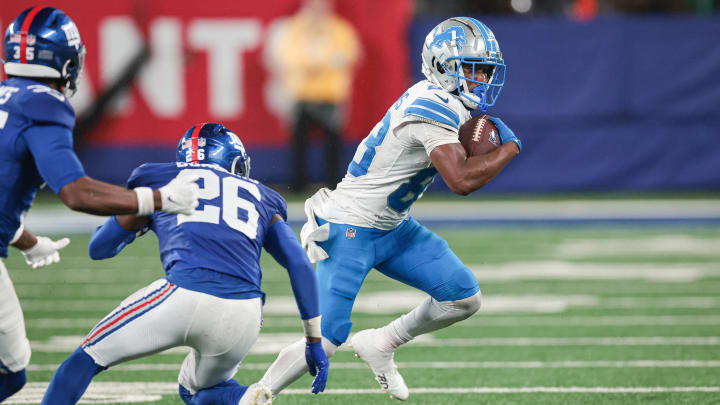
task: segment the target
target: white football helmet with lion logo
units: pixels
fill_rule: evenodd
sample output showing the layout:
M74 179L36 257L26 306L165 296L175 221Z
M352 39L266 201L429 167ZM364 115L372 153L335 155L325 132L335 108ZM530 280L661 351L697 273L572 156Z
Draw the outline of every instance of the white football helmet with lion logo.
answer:
M479 108L484 111L490 106L495 104L504 84L506 68L498 43L492 31L483 23L471 17L454 17L446 20L435 27L427 36L423 46L422 55L422 71L429 81L458 96L465 106L472 110ZM488 79L487 83L474 80L476 69L486 69ZM462 65L472 66L472 77L464 77ZM481 84L472 91L469 91L468 82Z

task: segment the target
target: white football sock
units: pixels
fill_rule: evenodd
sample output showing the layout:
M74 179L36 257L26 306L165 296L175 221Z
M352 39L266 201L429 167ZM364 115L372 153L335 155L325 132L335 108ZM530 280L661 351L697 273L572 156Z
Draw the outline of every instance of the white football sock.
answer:
M305 358L305 346L306 340L304 338L282 349L277 358L269 368L259 382L271 389L273 396L277 396L282 390L305 374L308 370L307 364ZM338 347L324 337L322 337L322 344L328 358L334 354Z
M379 349L386 351L393 351L399 346L420 335L444 328L471 316L479 310L481 303L481 291L472 296L461 300L440 302L430 297L410 312L396 319L384 327L380 329L381 336L385 339L377 339Z

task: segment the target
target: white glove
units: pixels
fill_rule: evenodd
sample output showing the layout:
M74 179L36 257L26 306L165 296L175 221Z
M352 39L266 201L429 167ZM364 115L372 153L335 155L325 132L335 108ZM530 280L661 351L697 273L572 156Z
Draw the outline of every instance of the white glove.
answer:
M199 187L195 181L199 179L198 175L189 175L179 176L175 178L166 185L158 189L161 195L162 206L161 211L177 214L191 215L199 204L198 200L199 192Z
M24 257L26 262L31 268L36 269L60 261L59 250L67 246L70 242L70 238L63 238L57 241L54 241L47 237L38 236L37 239L37 244L27 250L21 251Z

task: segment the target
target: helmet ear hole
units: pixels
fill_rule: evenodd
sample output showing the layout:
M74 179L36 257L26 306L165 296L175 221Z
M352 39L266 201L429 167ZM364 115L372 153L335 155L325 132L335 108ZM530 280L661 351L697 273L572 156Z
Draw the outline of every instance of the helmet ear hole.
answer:
M445 70L442 65L438 62L436 62L435 66L438 71L442 74L446 73L445 72Z

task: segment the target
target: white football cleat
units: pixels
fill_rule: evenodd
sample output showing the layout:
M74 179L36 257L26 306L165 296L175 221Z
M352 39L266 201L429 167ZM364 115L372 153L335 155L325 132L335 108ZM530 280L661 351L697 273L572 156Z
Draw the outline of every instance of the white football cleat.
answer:
M240 400L238 405L271 405L273 398L270 388L264 385L259 383L254 384L250 385Z
M377 329L368 329L356 333L351 340L351 345L356 353L356 356L363 360L370 367L382 389L389 394L393 398L404 402L409 396L409 390L403 378L397 370L397 366L394 361L394 352L388 352L378 349L375 343Z

